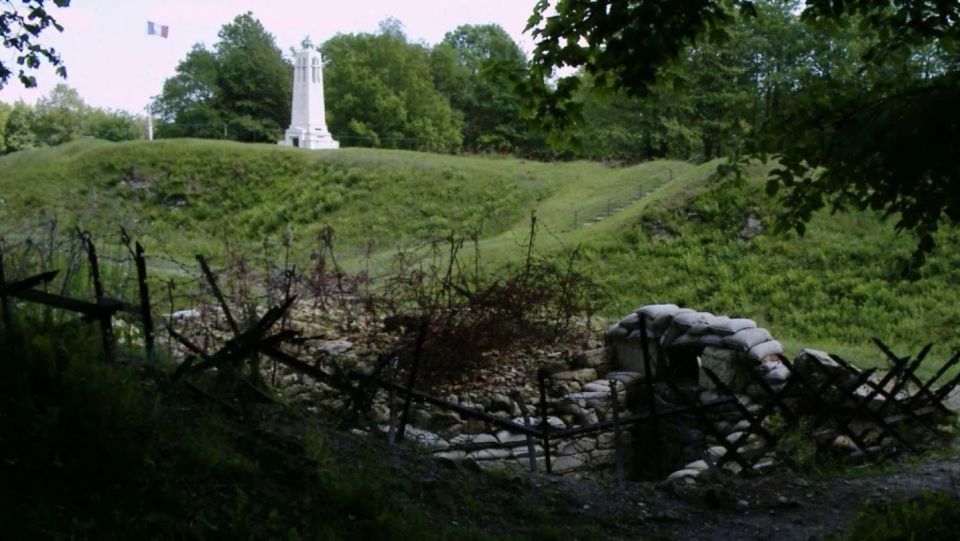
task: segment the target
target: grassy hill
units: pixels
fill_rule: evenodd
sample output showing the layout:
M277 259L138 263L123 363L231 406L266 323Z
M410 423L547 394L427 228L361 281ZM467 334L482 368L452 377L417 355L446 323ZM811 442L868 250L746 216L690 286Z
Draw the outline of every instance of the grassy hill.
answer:
M769 231L778 204L763 193L763 167L739 186L711 181L715 165L660 161L627 167L581 162L548 164L507 158L446 156L411 152L358 149L313 153L274 146L192 140L116 143L82 141L56 148L23 152L0 158L0 223L23 223L49 212L93 230L114 232L121 223L145 240L149 252L186 256L198 252L216 253L226 240L254 251L262 240L292 234L296 254L309 254L325 224L334 227L342 251L355 261L372 242L375 262L384 262L397 246L408 246L428 236L479 231L483 260L492 267L517 258L534 209L541 223L537 248L546 255L579 245L600 287L602 314L613 318L647 302L669 302L757 319L793 351L803 346L839 352L864 365L881 362L868 338L878 336L906 355L929 341L939 343L932 355L944 360L960 343L953 333L960 323L960 234L950 227L939 234L940 247L914 281L902 280L900 272L914 242L871 213L816 215L804 238ZM760 219L765 229L749 241L738 235L748 215Z

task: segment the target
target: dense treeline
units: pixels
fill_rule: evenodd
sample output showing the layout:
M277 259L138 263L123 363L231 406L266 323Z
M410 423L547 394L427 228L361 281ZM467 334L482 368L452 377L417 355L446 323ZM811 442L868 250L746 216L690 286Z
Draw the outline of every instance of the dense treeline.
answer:
M343 145L411 149L444 152L496 152L543 158L575 158L637 162L661 157L697 161L769 150L780 125L795 124L810 96L826 83L862 90L887 77L934 77L946 60L936 48L884 62L885 72L866 71L863 53L886 38L853 19L844 25L813 24L802 17L799 0L757 0L748 14L734 9L727 10L724 35L693 40L668 62L658 62L650 84L639 94L605 78L578 71L573 85L566 79L547 79L560 95L573 95L562 107L579 114L546 115L530 97L531 60L503 29L495 25L462 25L434 45L409 40L399 22L388 18L375 33L338 34L316 47L324 54L327 119L331 132ZM154 101L158 137L197 137L268 142L278 140L289 123L292 65L273 37L250 12L224 25L214 46L194 45ZM576 64L583 59L558 59L558 64ZM57 138L41 138L45 144L56 144ZM21 119L7 121L17 127Z
M74 88L59 83L46 97L41 98L34 107L20 100L11 105L0 102L0 154L6 154L20 150L44 146L55 146L83 136L88 136L113 141L133 140L144 137L144 119L125 112L92 107L86 104Z
M409 40L398 20L385 20L376 33L339 34L317 47L325 55L325 81L329 130L345 145L416 149L445 152L503 152L535 157L635 161L666 157L702 161L747 150L751 136L789 106L790 97L801 87L823 77L850 77L859 69L857 53L870 38L850 29L823 29L800 20L797 0L760 0L752 16L731 12L732 22L725 39L702 40L688 47L673 61L660 68L656 81L643 96L630 95L580 72L574 101L568 105L582 114L569 116L564 126L544 126L530 105L522 83L529 78L530 60L506 32L497 25L463 25L448 33L441 42L433 46ZM222 27L220 42L211 50L199 43L184 59L155 102L161 118L160 136L199 136L251 141L277 141L289 121L291 65L272 37L249 12ZM240 85L235 74L248 74Z
M187 137L220 138L251 142L278 140L282 131L289 125L290 115L293 66L276 45L274 37L249 12L238 16L231 22L223 26L218 35L220 40L211 50L198 42L176 68L176 75L165 81L161 95L155 99L152 108L158 118L157 137Z

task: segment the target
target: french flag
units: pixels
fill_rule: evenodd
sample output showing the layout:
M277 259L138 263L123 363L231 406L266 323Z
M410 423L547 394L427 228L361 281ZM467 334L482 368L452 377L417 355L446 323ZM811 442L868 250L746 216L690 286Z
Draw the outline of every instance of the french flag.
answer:
M168 38L169 29L169 25L162 25L148 20L147 25L147 35L156 35L164 38Z

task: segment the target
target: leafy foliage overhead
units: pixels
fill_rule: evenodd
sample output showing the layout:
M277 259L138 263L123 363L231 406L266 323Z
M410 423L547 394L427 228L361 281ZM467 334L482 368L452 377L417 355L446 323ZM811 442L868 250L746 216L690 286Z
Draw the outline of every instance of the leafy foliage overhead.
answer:
M40 67L44 61L56 67L56 73L66 79L66 69L57 51L52 47L44 45L38 41L42 33L52 27L61 32L63 28L47 10L47 6L51 3L60 8L69 6L71 0L22 0L21 5L18 9L14 0L1 0L0 5L0 38L4 49L13 49L17 68L12 67L0 59L0 88L5 87L16 68L19 81L26 87L36 87L36 79L30 72Z
M933 246L933 233L944 220L960 222L960 166L955 159L960 146L960 3L929 0L894 0L886 2L835 0L809 0L803 5L785 0L748 1L734 0L632 0L620 2L560 1L540 0L528 25L539 42L533 56L532 80L539 116L559 126L576 117L579 108L574 98L581 79L575 76L560 78L553 87L546 82L558 67L572 66L588 73L597 84L643 98L679 63L703 54L706 44L723 44L738 20L757 15L758 9L780 4L798 15L804 26L793 39L767 40L796 48L777 51L758 42L755 57L761 69L753 71L752 85L761 90L768 107L739 124L748 128L717 133L728 141L735 135L749 139L743 144L727 145L729 156L744 148L761 157L780 161L769 185L771 193L786 187L782 196L788 209L781 222L803 233L805 224L817 209L872 208L897 217L896 228L915 231L920 238L914 261L918 263ZM737 73L715 71L717 88L736 80ZM784 25L768 28L781 38L799 30ZM731 103L700 104L693 108L704 113L717 106L731 108ZM701 57L692 67L710 66L711 58Z

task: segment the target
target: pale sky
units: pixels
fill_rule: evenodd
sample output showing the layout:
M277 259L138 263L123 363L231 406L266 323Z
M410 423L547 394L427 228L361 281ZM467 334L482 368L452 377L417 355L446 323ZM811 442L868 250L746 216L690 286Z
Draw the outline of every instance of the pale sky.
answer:
M65 27L61 35L54 28L42 34L42 41L58 49L67 68L68 78L65 82L46 66L37 73L38 88L26 90L14 76L0 92L0 101L11 103L19 99L32 103L61 81L77 89L84 100L94 106L141 113L152 96L159 94L164 80L173 75L177 64L195 43L202 42L209 46L216 42L218 29L239 14L250 10L275 37L279 47L286 52L308 35L318 45L338 33L376 32L380 21L392 16L402 22L409 39L434 44L442 40L444 34L462 24L498 23L529 53L532 49L532 40L522 32L537 0L154 0L73 0L70 7L61 10L49 4L57 19ZM170 26L169 39L146 35L147 20ZM0 49L4 62L15 64L13 51Z

